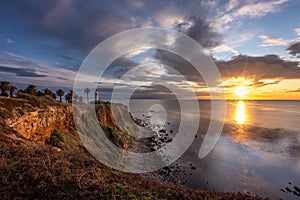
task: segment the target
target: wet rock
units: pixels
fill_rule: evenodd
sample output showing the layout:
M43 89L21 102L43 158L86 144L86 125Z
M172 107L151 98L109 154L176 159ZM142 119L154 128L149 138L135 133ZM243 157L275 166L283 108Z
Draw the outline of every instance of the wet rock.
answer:
M285 190L288 192L292 192L290 188L286 187Z

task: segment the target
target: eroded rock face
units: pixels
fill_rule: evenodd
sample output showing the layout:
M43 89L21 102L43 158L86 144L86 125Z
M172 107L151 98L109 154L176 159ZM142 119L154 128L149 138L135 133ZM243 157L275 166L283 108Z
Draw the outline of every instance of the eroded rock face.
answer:
M34 141L40 143L44 144L51 134L53 130L58 129L74 129L74 123L73 125L71 106L66 106L62 107L56 106L49 106L45 108L37 108L37 110L29 112L25 112L24 114L16 114L21 116L16 119L16 118L7 119L6 122L9 127L21 134L26 138Z
M3 97L0 97L0 124L17 132L27 139L31 140L38 143L45 144L45 143L55 129L62 130L67 133L76 134L72 112L72 105L68 104L62 104L57 102L50 104L44 102L28 101L28 100ZM122 148L127 149L132 141L131 135L133 135L137 129L135 125L131 119L126 107L122 105L113 106L117 110L113 111L110 103L102 103L90 108L95 108L99 123L103 126L113 130L110 136Z
M125 106L120 104L116 104L112 106L112 104L108 103L103 103L95 106L96 110L96 113L100 124L112 128L116 127L120 129L122 131L127 134L135 137L137 134L138 129L132 118L132 117L128 111L128 108Z

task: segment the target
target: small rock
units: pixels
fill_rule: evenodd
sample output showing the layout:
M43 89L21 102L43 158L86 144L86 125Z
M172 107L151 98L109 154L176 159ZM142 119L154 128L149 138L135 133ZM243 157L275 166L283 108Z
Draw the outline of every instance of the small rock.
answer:
M61 152L61 149L57 147L52 147L52 149L58 152Z

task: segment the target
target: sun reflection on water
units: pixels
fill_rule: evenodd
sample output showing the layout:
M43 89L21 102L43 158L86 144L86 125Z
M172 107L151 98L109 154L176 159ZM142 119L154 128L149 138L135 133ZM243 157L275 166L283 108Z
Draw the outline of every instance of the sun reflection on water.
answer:
M245 105L244 101L238 101L236 108L236 112L235 119L236 123L241 125L244 124L245 124L246 118Z

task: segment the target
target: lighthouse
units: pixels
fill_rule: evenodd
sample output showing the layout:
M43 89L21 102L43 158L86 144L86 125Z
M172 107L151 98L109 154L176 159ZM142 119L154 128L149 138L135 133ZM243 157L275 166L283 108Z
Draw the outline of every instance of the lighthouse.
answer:
M96 88L95 95L95 103L98 102L98 93L99 93L97 89Z

